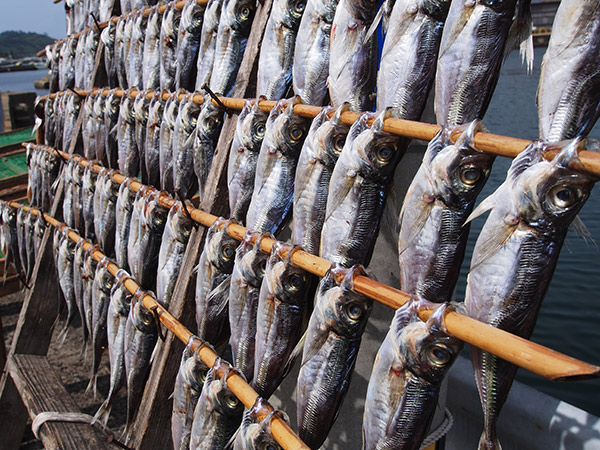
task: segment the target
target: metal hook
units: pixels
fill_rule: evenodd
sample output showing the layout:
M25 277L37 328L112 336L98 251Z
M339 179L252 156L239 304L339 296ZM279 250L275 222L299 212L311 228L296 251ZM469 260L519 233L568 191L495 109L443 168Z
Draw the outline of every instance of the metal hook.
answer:
M98 31L102 30L101 29L100 24L94 13L90 13L90 15L92 18L93 19Z
M174 192L177 196L179 199L185 214L191 221L192 222L192 226L196 229L198 229L199 225L193 218L190 213L184 198L179 188L175 188Z
M224 109L224 111L228 114L232 114L232 110L226 106L225 105L219 98L210 88L207 83L202 84L202 89L206 91L210 96L220 107Z
M163 332L161 327L160 316L158 311L158 307L159 306L155 305L150 308L150 310L153 314L155 319L157 330L158 335L160 339L164 342L166 338L166 336Z
M84 96L77 92L74 88L70 87L68 87L67 90L70 91L79 97L81 101L85 100L85 96Z

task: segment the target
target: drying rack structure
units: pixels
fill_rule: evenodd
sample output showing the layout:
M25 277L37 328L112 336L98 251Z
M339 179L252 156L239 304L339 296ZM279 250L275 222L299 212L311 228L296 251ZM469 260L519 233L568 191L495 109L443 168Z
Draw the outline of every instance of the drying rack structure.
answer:
M160 341L136 419L131 448L160 449L170 446L169 424L171 413L168 400L179 365L181 351L192 336L188 329L193 313L193 281L192 272L202 250L206 229L220 216L228 216L226 177L227 158L235 130L237 115L235 111L227 116L221 132L207 182L198 208L191 210L192 218L203 226L193 230L168 312L148 293L138 296L147 308L155 308L162 324L170 331L164 341ZM28 418L46 410L67 411L76 409L45 357L51 340L53 325L59 312L59 289L54 270L51 230L49 226L43 238L7 360L7 366L0 383L0 429L5 448L15 448L21 439ZM600 367L580 361L481 323L455 312L448 312L445 319L448 332L458 338L549 379L558 380L572 380L600 377ZM240 111L245 99L252 96L251 76L258 62L258 52L273 0L267 0L258 4L246 50L237 77L232 98L218 97L228 109ZM52 422L41 428L41 437L45 445L63 448L104 448L110 444L100 438L85 424ZM360 275L355 281L355 290L393 308L398 308L410 299L408 294ZM477 132L474 143L480 150L507 157L516 157L531 141ZM384 131L416 139L429 140L439 131L439 126L390 118L385 121ZM293 264L321 277L327 272L330 262L299 250L292 255ZM277 441L286 449L307 448L282 420L274 419L272 429ZM226 380L234 392L247 407L254 404L257 395L239 376L233 375ZM76 93L83 96L100 91L106 96L109 89L103 89L103 73L100 68L103 46L100 42L96 55L93 87ZM64 226L56 219L62 203L63 185L61 180L46 221L55 228ZM580 156L585 170L600 177L600 155L582 150ZM74 152L83 117L80 113L70 149L41 148L67 158ZM210 348L196 340L194 344L203 360L210 366L216 357ZM305 117L315 117L322 108L306 105L295 105L294 112ZM246 228L230 224L227 232L240 241ZM162 206L171 207L176 201L164 193L159 198ZM352 124L359 114L347 112L342 115L343 123ZM91 165L96 172L102 168L81 157L73 156L82 166ZM269 253L274 240L262 239L260 249ZM43 124L37 132L36 142L39 146L45 141ZM117 95L138 96L140 91L117 90ZM276 102L263 101L258 105L265 111L270 110ZM137 284L131 278L126 285L133 294L137 289ZM432 313L424 308L419 315L425 321ZM119 183L125 178L116 172L112 181ZM96 249L93 257L99 262L104 255ZM69 237L74 240L80 239L76 233L70 232ZM114 276L118 268L114 265L108 268ZM193 100L201 104L203 98L198 94ZM133 190L139 190L143 185L134 183ZM185 2L177 2L177 8L183 8ZM39 210L31 209L34 214L43 214ZM107 27L107 21L98 27ZM64 93L54 93L50 98Z

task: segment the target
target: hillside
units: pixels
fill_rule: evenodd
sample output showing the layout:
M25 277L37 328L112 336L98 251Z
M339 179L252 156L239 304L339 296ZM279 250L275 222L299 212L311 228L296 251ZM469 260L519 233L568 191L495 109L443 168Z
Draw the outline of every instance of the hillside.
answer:
M42 50L45 46L54 42L54 39L46 35L32 32L11 31L8 31L0 33L0 57L6 57L21 58L31 56L35 56L38 51Z

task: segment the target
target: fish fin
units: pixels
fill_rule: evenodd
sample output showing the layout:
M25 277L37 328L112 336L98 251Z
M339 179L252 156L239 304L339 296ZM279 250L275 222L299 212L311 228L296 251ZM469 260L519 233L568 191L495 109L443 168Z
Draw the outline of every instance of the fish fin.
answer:
M384 14L388 9L386 6L389 0L386 0L381 6L378 11L371 25L367 31L364 37L364 41L362 42L367 42L377 31L377 29L384 18Z
M391 189L389 189L387 197L385 201L382 220L382 224L391 231L392 235L398 236L400 229L400 223L397 218L400 217L402 206L399 207L398 197L394 188ZM390 183L393 187L393 181L390 181Z
M516 9L516 17L509 31L508 39L505 48L505 53L504 57L506 58L512 50L518 47L523 63L526 63L527 72L531 73L533 69L534 50L533 49L533 28L530 4L530 0L519 0Z
M419 208L419 213L415 221L411 225L411 230L408 238L399 247L399 255L401 255L412 243L417 237L423 228L429 217L433 207L433 203L427 203L429 204L424 204L422 208ZM401 211L399 223L401 228L402 224L402 221L405 210L404 203Z
M326 208L329 212L325 219L326 222L336 210L342 203L352 188L354 183L347 179L350 178L354 178L346 176L346 181L338 184L337 186L331 186L335 189L332 190L330 189L329 197L327 201L327 208Z
M478 445L478 450L502 450L502 448L498 439L496 435L493 439L494 440L490 440L487 438L487 434L485 430L484 431L481 436Z
M90 424L93 425L97 422L101 423L106 426L111 412L112 406L107 398L102 404L94 416Z
M466 220L463 226L464 226L473 220L489 211L494 208L496 201L496 191L484 199L471 213Z
M591 232L588 229L585 224L580 217L581 216L576 216L573 221L571 225L573 229L579 236L583 238L586 243L590 242L596 247L598 246L596 240L592 236Z
M218 297L221 299L218 303L218 308L216 312L217 315L220 315L228 305L229 297L228 295L230 287L230 283L231 277L229 277L224 280L216 287L210 292L207 299L207 303L211 304L211 300L212 300Z
M90 379L85 391L87 394L91 389L95 400L97 394L97 374L94 374Z
M242 427L238 427L237 429L223 448L225 450L233 450L234 448L234 444L240 431L241 431ZM246 415L244 415L245 419Z
M474 253L469 271L471 271L484 261L495 253L498 249L506 244L517 228L518 224L510 225L505 224L499 232L493 234L486 240L480 243L478 242L476 246L478 253Z
M292 368L296 359L303 353L304 344L306 340L307 333L305 331L293 350L290 355L285 365L285 366L282 378L285 378Z

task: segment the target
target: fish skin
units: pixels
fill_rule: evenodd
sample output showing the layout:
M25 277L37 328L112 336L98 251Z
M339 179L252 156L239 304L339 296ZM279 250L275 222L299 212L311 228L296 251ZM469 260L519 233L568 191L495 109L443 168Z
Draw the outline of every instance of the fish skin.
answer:
M201 106L194 102L194 94L188 94L180 101L179 110L175 123L172 135L172 150L173 172L174 191L178 191L184 199L190 198L195 194L197 187L197 181L194 175L194 138L201 109Z
M513 23L513 17L517 9L516 23L522 23L531 30L531 19L529 9L530 0L522 0L524 8L516 8L517 0L505 0L498 2L460 0L452 2L441 39L437 67L436 82L435 109L438 125L460 125L478 119L482 119L487 109L497 82L501 65L509 38L509 30Z
M109 307L111 293L114 283L114 278L107 268L108 259L98 262L92 283L92 313L91 332L93 353L92 354L92 370L90 382L90 386L93 386L94 394L96 393L96 385L97 375L103 354L108 345L107 328L108 307Z
M160 90L160 34L163 15L159 12L158 7L154 7L148 18L144 41L143 50L142 89Z
M163 14L160 35L160 71L159 75L160 79L160 91L175 91L176 59L177 43L179 26L181 18L181 11L177 9L173 3L169 3Z
M339 263L347 268L357 264L368 264L378 231L389 184L395 169L406 149L405 140L382 130L384 121L391 114L391 110L387 109L379 114L363 113L351 127L341 153L331 176L330 185L320 244L320 256L332 262ZM375 119L370 127L367 122L371 119Z
M109 21L107 26L101 33L100 39L104 44L104 64L107 76L108 88L115 88L119 85L119 81L117 73L118 69L117 62L117 57L115 53L116 49L115 45L116 39L117 22Z
M93 28L90 28L86 36L85 51L85 57L83 79L83 89L92 89L94 86L94 71L97 48L98 48L100 37L100 33Z
M54 46L47 45L45 48L46 56L48 63L49 72L50 76L49 85L49 92L52 93L58 92L59 88L60 54L61 45L52 45Z
M145 202L145 197L151 190L150 186L139 191L135 195L130 215L130 222L128 230L128 234L126 244L126 254L128 270L136 281L139 281L140 277L139 266L139 253L138 249L141 241L143 221L142 219Z
M252 231L276 233L286 216L293 206L293 198L295 171L302 146L308 132L310 121L293 113L294 105L301 103L299 97L286 100L280 100L270 112L266 125L265 135L258 158L252 198L246 216L246 226Z
M259 450L263 449L270 450L282 450L282 448L272 435L271 426L272 419L277 416L289 424L289 419L283 411L279 410L271 411L263 420L259 420L259 415L269 406L267 401L258 396L252 408L245 411L243 419L233 444L233 450Z
M83 244L85 240L82 237L75 245L73 260L73 288L75 300L81 321L82 325L83 343L82 353L85 353L90 335L90 331L88 324L84 302L85 283L84 278L86 272L85 263L86 255Z
M513 161L505 182L473 212L472 217L491 209L476 243L467 282L465 301L467 315L478 320L527 339L531 336L540 307L552 277L568 228L587 199L596 179L584 173L577 152L584 148L594 151L600 150L600 145L597 141L578 138L556 144L534 142ZM509 392L517 367L491 354L472 347L471 356L484 413L484 429L478 449L500 449L494 425ZM550 163L543 158L544 153L554 150L559 152Z
M27 230L25 225L29 212L22 208L22 206L17 209L16 225L17 233L17 249L19 253L19 257L23 270L24 279L27 280L27 274L29 271L29 261L26 241L27 239Z
M122 283L130 276L124 271L120 270L115 278L110 294L110 301L108 306L107 315L106 331L110 365L110 388L106 399L103 403L94 417L97 420L106 425L111 412L112 404L116 395L124 384L125 380L125 367L124 354L125 330L131 304L132 296Z
M203 23L203 18L206 7L205 5L199 5L197 1L193 0L187 0L182 10L177 43L175 87L190 90L194 89L196 79L197 63Z
M210 169L222 127L224 122L225 114L223 109L219 106L214 105L210 98L210 96L206 95L198 116L196 125L193 136L193 147L192 151L193 161L193 167L199 188L200 199L202 199L205 185Z
M219 379L216 373L220 365L225 364L218 357L213 366L208 372L194 412L190 443L190 448L198 450L223 450L239 426L243 414L244 406L240 400L236 398L227 385L226 381L231 372L237 370L227 367L223 376Z
M83 119L81 132L83 145L83 156L89 160L96 159L96 149L94 140L95 132L95 125L93 117L94 111L93 111L96 93L93 92L87 96L83 103L81 114L83 114Z
M137 147L136 134L136 119L134 109L134 99L132 99L127 90L126 95L123 95L120 106L117 127L118 163L120 173L129 177L135 177L139 174L140 162L139 151Z
M219 26L215 46L214 62L209 85L213 92L227 96L231 95L241 61L244 53L256 7L255 1L249 0L224 0L219 21Z
M330 179L336 162L343 148L350 126L344 124L339 120L342 113L349 110L349 104L344 103L336 110L332 107L324 107L319 114L313 121L301 151L295 176L292 221L292 243L298 245L311 254L318 255L322 228L325 216Z
M586 135L590 132L600 113L600 65L597 58L600 48L600 4L592 0L577 1L570 0L561 2L556 14L548 47L543 59L539 87L537 97L540 138L555 142L581 135Z
M98 19L100 23L107 21L111 18L113 10L115 3L119 0L99 0L98 5Z
M258 104L260 100L266 100L265 96L257 99L245 100L245 104L238 117L229 155L228 163L227 180L229 198L230 216L240 222L245 221L247 211L252 197L258 157L265 133L268 113L259 109Z
M145 138L145 145L144 158L145 172L147 176L147 185L160 187L160 132L164 109L164 104L161 93L155 93L150 102L148 108Z
M200 91L204 85L210 83L215 54L217 36L221 11L224 0L208 0L204 14L198 54L203 56L198 58L197 63L195 90Z
M63 294L67 307L67 316L64 327L61 333L62 338L65 337L68 328L75 316L76 308L73 286L73 254L75 243L67 237L68 227L63 230L55 229L55 244L58 240L58 246L56 247L56 265L58 276L59 285Z
M145 158L146 148L146 134L150 101L149 94L154 95L154 91L140 91L134 101L135 129L135 139L138 150L141 178L143 184L148 184L148 176L146 170Z
M77 43L77 39L73 36L68 36L63 42L60 52L59 90L62 91L75 87L75 63L74 65Z
M94 222L95 220L93 204L94 196L98 174L89 166L84 169L84 174L82 180L82 186L81 190L82 200L82 208L84 227L84 232L83 236L93 242L97 241L94 231Z
M279 100L285 96L292 83L292 70L296 37L302 16L306 5L305 0L274 0L266 26L260 50L257 73L257 96L262 95L266 96L268 100Z
M82 274L83 286L83 293L82 297L83 313L86 326L89 332L88 339L91 339L93 331L93 283L98 264L92 254L94 249L98 249L97 245L92 246L84 254L84 261Z
M232 361L235 367L242 372L247 380L252 380L254 369L255 339L256 333L256 320L260 289L266 266L268 255L260 250L260 242L266 235L258 233L254 233L247 231L236 251L236 255L230 283L229 296L229 321L231 333L229 341L232 353Z
M85 234L85 224L83 214L84 205L83 204L83 186L84 168L77 163L73 162L72 165L72 184L73 186L72 191L73 201L72 205L74 221L74 228L79 231L80 236Z
M132 303L125 327L124 356L127 391L127 422L124 434L129 441L134 417L140 404L150 367L151 357L157 341L157 331L155 317L152 312L145 308L142 302L144 292L139 292L134 296L135 300Z
M373 299L353 292L353 283L354 277L365 273L362 266L354 266L347 271L338 265L332 266L320 283L315 300L315 308L312 313L305 336L302 361L297 383L297 421L299 436L310 448L320 448L327 436L336 419L349 387L362 337L373 305ZM334 280L340 271L346 275L339 286Z
M173 174L173 160L172 155L173 151L172 144L172 136L179 109L179 104L178 93L174 92L165 103L163 111L163 116L160 129L160 141L159 164L161 188L168 192L173 192L174 188Z
M41 242L44 234L47 227L47 223L42 215L38 215L35 220L34 229L34 245L36 258L39 253L41 246Z
M130 43L129 52L127 56L128 70L128 86L141 88L143 85L144 61L144 49L145 33L148 19L141 11L136 13L132 18L132 30L129 36Z
M96 187L94 207L94 230L99 244L105 255L112 257L115 253L116 208L120 186L112 181L113 170L107 169L103 169L99 175Z
M61 148L63 139L63 135L65 114L64 106L66 101L68 97L66 94L62 96L56 96L54 100L54 109L56 116L55 131L55 142L51 145L57 148Z
M132 44L133 40L132 40L134 25L136 18L136 13L134 12L126 16L125 23L123 31L124 35L121 53L121 62L123 74L125 78L125 85L129 88L137 87L130 84L131 72Z
M377 79L377 109L382 110L388 107L393 107L394 117L410 120L420 120L428 95L434 81L439 47L446 17L450 6L451 0L395 0L389 20L390 25L386 33Z
M86 37L86 33L84 30L80 35L77 40L77 44L75 49L74 64L75 69L74 76L74 88L79 89L85 89L83 78L85 74L85 55Z
M322 105L327 95L327 80L329 73L330 51L330 38L332 25L338 0L308 0L299 26L298 35L303 38L296 40L293 65L293 83L294 93L300 96L304 103L317 106Z
M31 279L36 260L36 256L35 239L34 229L36 221L36 216L30 212L26 215L24 224L25 234L25 242L24 242L26 250L27 266L27 270L25 279L29 282Z
M121 99L117 97L115 89L111 89L105 100L104 121L105 136L104 146L108 167L114 169L118 169L118 123L120 112Z
M168 212L169 210L165 208L158 203L159 191L153 190L144 199L142 213L140 217L140 230L141 234L138 238L138 245L128 246L128 252L133 251L139 253L136 258L138 266L137 271L138 275L136 279L142 287L154 290L156 286L157 270L162 236L166 223Z
M5 256L5 270L7 265L10 261L16 273L20 273L22 269L22 264L20 258L18 247L17 214L15 209L6 205L0 205L2 213L1 221L2 225L2 251Z
M417 314L418 302L413 300L396 311L389 330L377 354L368 386L363 424L363 449L368 450L381 449L418 450L427 432L437 405L440 386L446 374L462 349L462 342L446 334L443 317L448 305L440 306L426 323L421 321Z
M104 123L104 119L106 104L106 97L100 93L99 93L94 101L92 114L93 128L92 142L95 149L95 153L92 159L98 160L102 166L107 167L109 166L108 154L106 153L104 145L106 141L106 134L107 130Z
M127 16L121 15L118 20L116 25L114 51L116 71L118 83L118 86L124 89L128 88L126 65L127 65L127 58L125 42L126 40L126 34Z
M197 337L216 346L226 333L228 313L227 304L230 279L235 259L235 251L238 246L238 242L227 234L227 227L229 223L222 219L215 221L208 230L203 251L200 257L197 274L195 293L196 313L196 320L198 327ZM219 229L222 224L223 228Z
M58 119L57 117L58 113L55 108L56 100L47 99L44 106L44 144L48 146L54 147L55 145L57 133L57 125L56 123Z
M66 97L65 104L65 116L62 138L62 149L66 152L70 152L72 138L75 132L76 123L82 107L82 100L78 95L68 90L63 97Z
M373 95L376 86L377 68L377 36L375 32L365 41L367 33L377 13L377 1L371 0L341 0L337 6L331 29L330 40L330 56L328 82L329 93L332 105L336 107L347 101L354 111L371 111L374 105Z
M128 244L130 237L131 218L133 210L133 204L137 194L131 188L131 184L135 180L132 178L126 178L120 186L115 207L115 257L117 265L126 271L131 272L128 261Z
M164 230L158 256L158 264L156 284L156 300L168 310L170 303L183 260L192 229L195 224L192 220L186 213L181 203L178 202L173 205L169 211ZM191 202L186 207L191 208Z
M196 352L192 351L190 345L195 341L191 338L182 355L180 366L175 382L173 397L173 403L171 421L171 430L172 434L173 448L177 450L185 450L189 449L193 420L194 411L201 393L208 370L208 368L202 361Z
M287 373L291 360L292 351L298 342L302 333L302 325L309 303L309 288L311 280L309 273L297 267L291 265L292 254L299 248L276 241L272 249L261 285L258 308L254 372L252 386L263 398L268 399L277 388Z
M429 144L422 163L407 192L399 219L400 227L398 242L401 287L406 293L417 294L430 301L439 303L451 300L458 277L460 266L463 260L470 227L466 222L473 209L477 196L487 181L495 157L477 150L472 143L472 136L480 126L478 121L474 121L464 130L456 144L451 144L452 128L443 128Z

